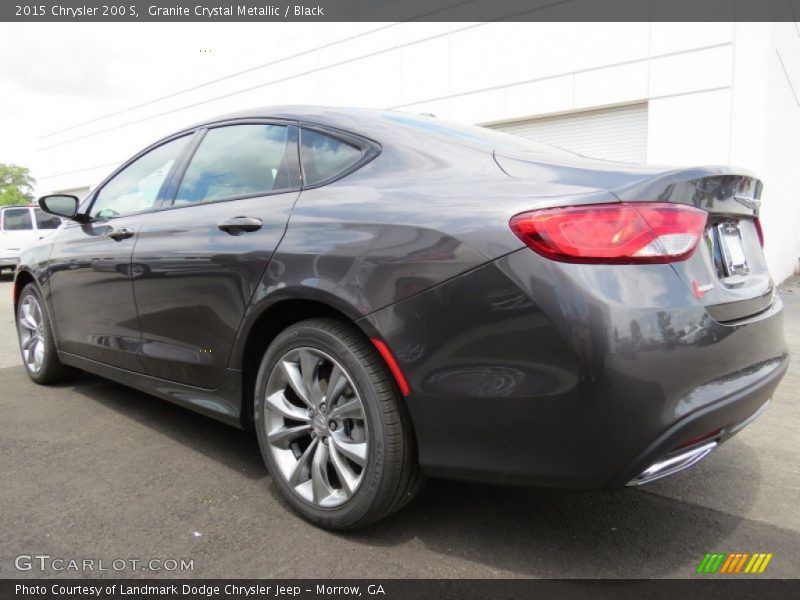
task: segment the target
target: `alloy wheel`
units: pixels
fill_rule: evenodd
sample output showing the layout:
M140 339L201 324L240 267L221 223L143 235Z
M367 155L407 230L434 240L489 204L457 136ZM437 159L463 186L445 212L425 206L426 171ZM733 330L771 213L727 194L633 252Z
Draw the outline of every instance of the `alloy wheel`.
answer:
M363 480L368 460L368 426L362 400L346 370L328 354L312 347L301 347L289 351L278 360L271 372L266 387L264 427L269 448L279 472L292 490L303 499L319 507L330 508L340 506L353 497Z
M33 373L38 373L42 368L45 357L45 344L44 324L41 306L35 296L30 294L25 296L20 305L17 319L20 344L23 360L27 369Z

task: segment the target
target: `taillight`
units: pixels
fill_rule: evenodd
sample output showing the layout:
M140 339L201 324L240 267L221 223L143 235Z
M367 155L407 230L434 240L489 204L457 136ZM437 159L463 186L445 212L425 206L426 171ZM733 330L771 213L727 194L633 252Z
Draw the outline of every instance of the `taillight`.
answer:
M564 262L629 264L634 263L666 263L684 260L693 253L704 232L707 215L706 211L689 206L667 203L643 202L592 205L547 209L522 213L511 218L510 226L514 233L533 250L548 258Z
M763 232L762 225L759 218L755 216L754 223L759 241L761 247L764 248L764 236Z

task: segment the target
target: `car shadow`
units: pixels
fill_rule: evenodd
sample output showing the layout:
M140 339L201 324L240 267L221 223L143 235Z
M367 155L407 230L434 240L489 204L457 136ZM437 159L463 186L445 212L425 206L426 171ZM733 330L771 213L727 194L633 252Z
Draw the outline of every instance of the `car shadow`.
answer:
M487 486L436 480L429 481L418 500L377 527L346 534L348 538L372 546L391 546L416 537L430 550L451 556L456 548L461 557L495 568L500 576L517 576L549 578L646 578L691 575L706 552L717 551L727 538L740 527L743 518L657 494L643 488L611 491L570 491ZM759 482L751 480L736 485L739 503L750 504L755 496Z
M499 576L547 577L626 578L691 575L706 552L731 550L724 543L746 520L731 513L746 514L754 501L760 485L760 471L755 450L735 440L726 445L735 453L735 462L749 464L757 475L745 478L709 475L702 465L679 475L682 489L702 490L704 486L729 486L730 503L718 511L671 495L668 483L656 483L657 487L608 491L567 491L493 486L436 480L429 481L417 500L398 513L364 530L332 534L348 542L374 548L420 543L429 551L478 563L491 568ZM69 388L209 457L251 479L263 479L265 492L273 494L290 517L291 509L279 493L262 462L254 433L244 432L143 393L86 373ZM759 537L800 549L796 536L767 524L758 523ZM427 576L447 577L447 573L436 573Z
M269 474L262 460L254 432L243 431L177 405L131 388L88 373L82 373L79 379L74 382L62 385L127 417L203 454L251 479L261 479Z

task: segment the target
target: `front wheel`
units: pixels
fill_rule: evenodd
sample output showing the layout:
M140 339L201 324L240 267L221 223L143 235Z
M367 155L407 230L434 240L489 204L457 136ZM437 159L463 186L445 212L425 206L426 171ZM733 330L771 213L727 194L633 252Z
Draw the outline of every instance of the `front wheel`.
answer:
M365 526L399 509L417 493L422 481L416 461L415 445L411 424L400 395L376 351L358 330L351 326L332 319L313 319L290 326L275 339L263 357L256 385L255 408L256 426L261 452L277 486L296 511L309 521L330 529L345 529Z
M19 298L16 321L22 360L29 377L35 382L41 384L48 384L55 383L75 377L80 372L75 369L62 364L58 357L51 325L43 300L37 286L33 283L29 283L22 291Z

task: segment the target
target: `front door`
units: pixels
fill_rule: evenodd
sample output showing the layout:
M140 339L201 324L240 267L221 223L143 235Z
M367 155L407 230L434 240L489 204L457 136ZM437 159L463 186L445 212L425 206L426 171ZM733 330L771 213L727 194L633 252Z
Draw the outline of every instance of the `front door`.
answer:
M88 211L91 221L84 223L68 222L58 233L54 243L50 268L50 286L60 350L109 365L140 372L144 370L139 357L141 334L133 292L131 258L139 230L166 187L167 176L188 144L188 137L182 137L165 143L139 156L103 184L90 200Z
M149 375L208 389L219 387L223 383L229 358L245 311L285 230L290 213L299 192L299 169L297 164L296 129L293 125L265 122L216 126L206 131L178 185L175 196L163 210L149 215L140 232L132 260L133 280L142 333L141 358Z

